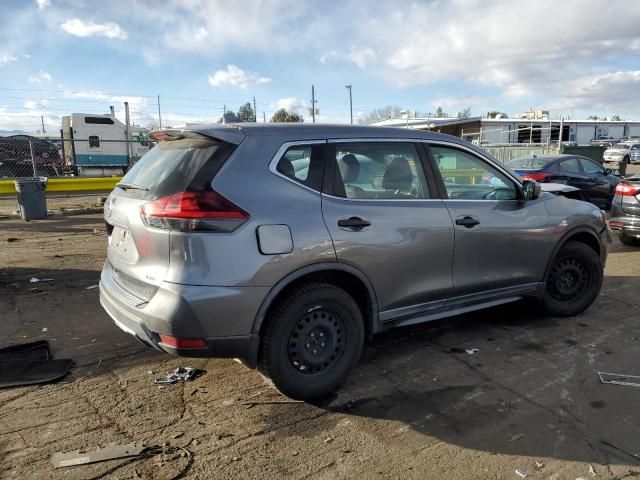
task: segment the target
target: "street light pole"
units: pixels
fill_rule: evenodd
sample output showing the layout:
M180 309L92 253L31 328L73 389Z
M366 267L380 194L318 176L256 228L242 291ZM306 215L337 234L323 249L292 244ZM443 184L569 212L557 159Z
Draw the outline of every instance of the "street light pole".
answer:
M352 100L352 85L349 84L344 87L349 90L349 96L350 114L350 123L353 124L353 119Z

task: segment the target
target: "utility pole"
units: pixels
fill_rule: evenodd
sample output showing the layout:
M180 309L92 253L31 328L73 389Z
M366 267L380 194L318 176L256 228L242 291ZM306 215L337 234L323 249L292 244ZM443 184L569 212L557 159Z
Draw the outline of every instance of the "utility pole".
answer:
M317 101L315 98L315 90L313 85L312 84L311 95L311 109L312 119L312 123L315 123L315 105Z
M257 117L256 104L255 95L253 98L253 107L254 119L254 123L257 123Z
M352 99L352 85L350 84L348 85L346 85L345 88L349 90L349 97L350 115L350 123L353 124L353 118Z
M126 140L126 147L128 162L129 164L131 161L131 146L130 142L131 138L130 115L129 110L129 103L125 101L124 103L125 113Z
M261 112L263 113L263 123L266 123L266 115L265 111Z
M159 129L162 129L161 114L160 101L160 97L158 93L157 99L158 115L159 125Z
M225 124L226 122L226 118L225 120L226 114L226 104L223 105L223 110L222 123Z
M46 133L44 122L44 117L42 116L41 115L42 131L44 136Z

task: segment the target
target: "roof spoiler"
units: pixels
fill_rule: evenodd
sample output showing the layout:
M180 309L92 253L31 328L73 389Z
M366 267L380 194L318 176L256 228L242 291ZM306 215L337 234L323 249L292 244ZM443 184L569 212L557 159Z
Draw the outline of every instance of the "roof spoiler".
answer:
M192 128L184 129L169 129L157 131L150 134L151 138L157 141L167 141L204 136L236 145L240 144L246 136L241 129L237 127L215 124L211 125L204 125Z

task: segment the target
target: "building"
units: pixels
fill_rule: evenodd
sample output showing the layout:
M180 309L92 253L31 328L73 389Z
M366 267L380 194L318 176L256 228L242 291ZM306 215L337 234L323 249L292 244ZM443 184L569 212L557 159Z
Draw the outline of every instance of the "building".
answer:
M558 141L559 133L562 127L562 141L580 144L588 144L595 139L609 138L615 140L619 139L623 136L640 136L640 121L574 120L551 120L547 118L492 118L472 117L467 119L449 118L395 118L377 122L372 125L381 126L393 126L435 131L461 137L478 144L507 144L524 143L545 144Z

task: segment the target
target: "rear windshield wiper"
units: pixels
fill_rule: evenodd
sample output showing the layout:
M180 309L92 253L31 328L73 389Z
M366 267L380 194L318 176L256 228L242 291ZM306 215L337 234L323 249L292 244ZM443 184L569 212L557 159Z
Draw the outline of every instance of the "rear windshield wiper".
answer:
M149 189L145 187L133 184L123 183L119 183L115 186L124 190L132 189L133 190L138 190L149 191Z

